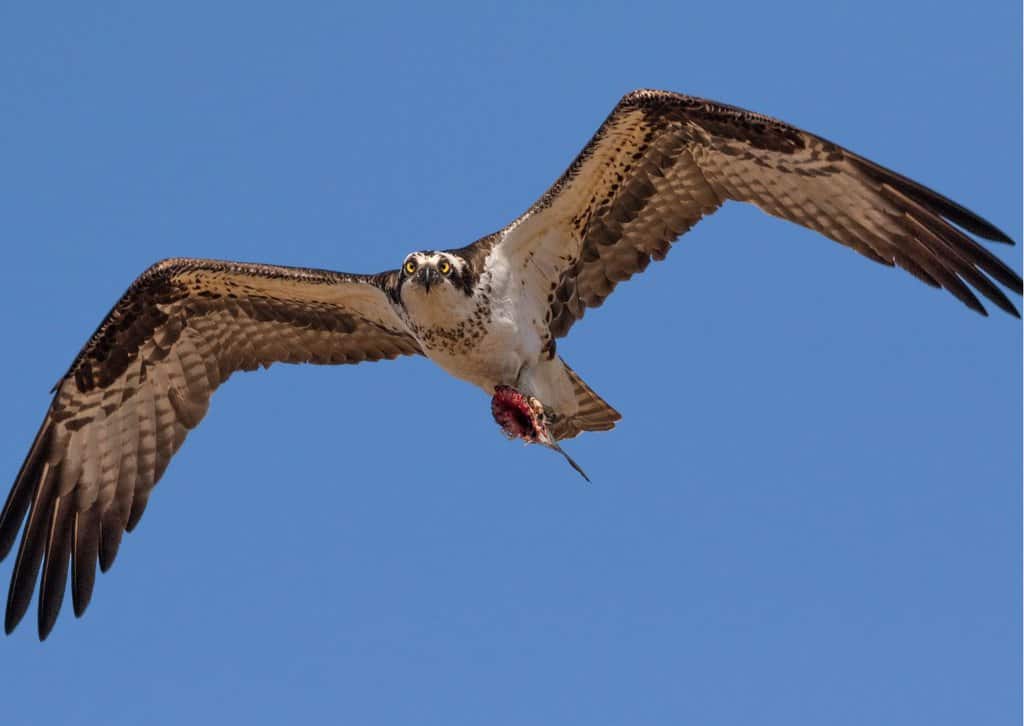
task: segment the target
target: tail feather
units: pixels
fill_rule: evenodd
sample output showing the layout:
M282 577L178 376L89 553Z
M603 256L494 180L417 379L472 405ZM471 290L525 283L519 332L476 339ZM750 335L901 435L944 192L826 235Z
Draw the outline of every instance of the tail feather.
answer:
M614 428L616 422L621 419L621 415L582 380L575 371L562 360L565 369L573 385L577 404L577 411L572 415L557 420L551 428L554 437L559 440L574 437L583 431L605 431Z

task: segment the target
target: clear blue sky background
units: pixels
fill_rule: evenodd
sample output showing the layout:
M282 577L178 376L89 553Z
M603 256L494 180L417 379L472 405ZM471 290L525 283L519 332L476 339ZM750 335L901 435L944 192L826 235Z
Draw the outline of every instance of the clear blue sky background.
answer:
M594 478L588 487L555 454L505 441L490 418L487 396L418 359L346 368L286 367L235 377L215 396L210 414L174 461L81 622L66 609L49 641L36 642L33 613L0 647L0 716L6 724L266 723L439 724L1008 724L1020 721L1021 324L1002 314L985 320L911 278L752 209L731 205L686 236L673 253L576 327L559 352L626 417L615 433L584 436L566 446ZM410 249L461 246L516 217L560 173L624 92L646 85L702 95L765 112L822 134L954 197L1021 240L1021 20L1019 3L814 3L595 3L583 8L474 3L456 7L334 3L6 4L0 12L0 195L4 259L0 377L7 382L0 428L0 474L11 481L49 401L47 391L127 284L153 260L181 254L374 272L396 266ZM996 250L1019 271L1020 247ZM12 561L0 565L5 589Z

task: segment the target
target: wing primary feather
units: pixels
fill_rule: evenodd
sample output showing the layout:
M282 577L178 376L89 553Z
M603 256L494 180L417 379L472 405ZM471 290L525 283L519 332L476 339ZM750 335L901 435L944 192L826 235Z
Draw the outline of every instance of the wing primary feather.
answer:
M1007 313L1019 318L1020 314L1016 308L1000 289L968 260L944 240L933 233L915 217L909 217L920 233L919 239L940 258L946 255L951 256L956 264L956 272L972 286L981 292L985 297Z
M41 641L46 639L54 625L63 602L66 587L72 538L73 509L69 500L58 496L53 503L48 540L43 567L42 578L40 588L38 616L38 634Z
M983 272L988 272L1002 281L1011 289L1020 292L1021 279L1005 266L992 264L985 256L976 254L976 250L984 250L977 244L940 217L936 216L899 190L883 183L881 190L889 198L904 208L904 223L914 240L929 251L942 266L955 276L963 278L988 299L1006 312L1019 318L1020 314L1010 300L1005 295Z
M150 490L141 490L137 488L132 501L128 520L125 527L125 531L130 532L134 530L141 518L146 508L150 494Z
M7 556L15 540L35 491L37 490L52 434L52 422L48 416L40 429L25 460L17 476L0 515L0 562Z
M990 252L955 228L942 218L931 213L912 198L908 197L899 190L888 185L883 185L882 190L890 198L907 207L912 213L913 222L918 229L924 228L944 245L961 256L967 258L967 262L980 268L1008 288L1019 294L1024 293L1024 282L1020 276Z
M913 238L907 237L912 246L922 248L925 254L918 255L916 261L924 268L927 273L939 282L942 287L952 294L969 308L987 318L987 311L970 289L957 274L955 270L949 268L944 260L933 252L922 242Z
M936 288L941 288L940 284L919 265L906 255L897 255L894 260L894 263L920 280L931 287Z
M976 265L1005 286L1018 294L1024 294L1024 282L1021 277L988 250L962 235L954 227L949 228L959 236L957 248L968 256ZM960 237L967 242L960 241Z
M970 232L988 240L1014 245L1014 241L1006 234L986 220L957 203L927 187L896 172L881 166L852 152L847 151L848 158L872 179L881 184L887 184L929 208L932 212L948 219Z
M10 585L5 616L5 632L10 634L23 617L30 602L44 552L49 519L48 514L52 503L60 472L60 466L46 462L40 475L40 482L32 501L25 530L19 548Z
M89 604L94 586L100 536L99 527L99 515L94 507L86 512L76 512L73 531L72 572L72 599L75 616L80 618Z
M123 533L123 526L115 504L113 512L107 512L100 522L99 553L99 563L101 572L107 572L114 563L121 541Z

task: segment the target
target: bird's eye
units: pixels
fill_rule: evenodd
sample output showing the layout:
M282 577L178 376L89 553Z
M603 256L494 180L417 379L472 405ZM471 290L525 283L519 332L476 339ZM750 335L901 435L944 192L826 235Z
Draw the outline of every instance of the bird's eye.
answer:
M417 263L413 260L408 260L404 265L404 271L408 274L414 274L417 268Z
M438 265L438 269L440 273L444 275L448 275L452 271L452 267L450 263L446 260L442 260Z

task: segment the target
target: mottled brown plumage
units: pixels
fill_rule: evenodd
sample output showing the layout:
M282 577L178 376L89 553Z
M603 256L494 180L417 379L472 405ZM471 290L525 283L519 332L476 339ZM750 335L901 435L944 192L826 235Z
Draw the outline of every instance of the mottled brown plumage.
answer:
M366 362L421 352L418 344L396 317L385 295L392 276L357 276L315 270L177 258L154 265L135 281L109 314L56 387L54 400L0 515L0 558L8 554L27 509L28 521L15 564L4 625L9 633L25 613L42 562L39 626L41 637L50 631L62 602L70 558L72 566L72 596L76 615L84 611L92 591L97 557L103 571L112 565L124 530L131 531L141 516L151 491L188 432L204 417L212 392L236 370L250 370L276 362L333 364Z
M663 260L674 240L728 200L751 202L772 215L808 227L882 264L902 267L929 285L945 288L972 309L985 315L985 310L967 284L1003 310L1019 317L1017 310L993 280L1020 294L1021 277L953 224L986 239L1012 244L1010 238L991 224L943 196L824 139L771 118L723 104L663 91L639 90L624 97L562 177L527 212L502 233L480 242L490 248L499 237L523 259L542 266L551 338L563 337L588 308L600 306L618 283L645 269L651 260ZM538 235L538 230L560 226L563 235Z

